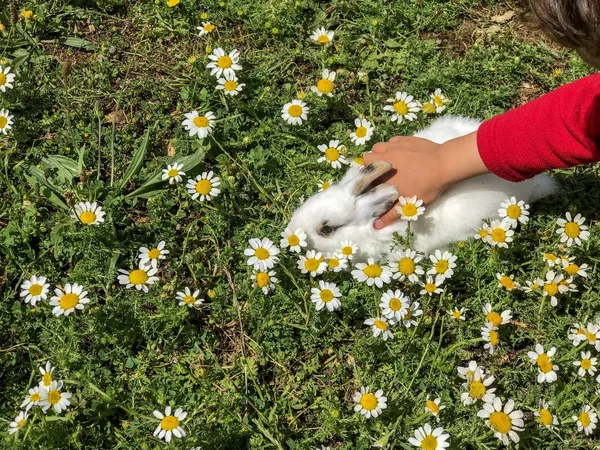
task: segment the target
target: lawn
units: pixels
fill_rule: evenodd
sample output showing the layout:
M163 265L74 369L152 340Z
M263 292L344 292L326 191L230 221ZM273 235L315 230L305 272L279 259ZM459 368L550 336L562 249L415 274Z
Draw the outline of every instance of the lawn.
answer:
M487 119L592 72L583 61L522 24L514 2L466 0L211 1L186 0L169 7L166 1L71 0L8 1L0 10L0 66L13 68L15 87L0 93L0 106L14 116L12 128L0 138L0 447L7 449L303 449L413 449L409 440L420 426L444 427L452 449L483 450L505 448L479 413L483 401L465 405L460 394L474 390L473 375L463 380L457 370L476 360L502 405L513 399L525 422L517 449L600 449L596 431L587 436L573 420L589 405L592 417L600 404L595 375L579 376L575 364L586 350L597 356L600 281L596 269L600 255L598 166L553 172L560 185L559 193L531 206L529 223L519 226L507 250L473 239L455 244L456 268L438 296L421 295L419 284L395 280L381 288L356 281L348 270L311 277L298 269L298 255L283 247L273 269L279 281L267 295L256 284L245 252L252 238L268 238L280 247L281 234L296 207L328 180L339 180L344 172L320 161L318 146L338 138L350 163L377 142L421 129L439 115L419 112L414 122L394 123L383 106L398 92L408 92L424 104L438 87L449 100L443 113ZM551 271L564 273L560 263L551 268L545 253L570 256L580 267L587 263L587 277L572 275L577 291L560 294L556 308L540 291L507 290L498 283L497 274L511 275L523 287ZM380 316L379 299L389 289L401 289L423 312L409 328L399 323L392 327L393 339L383 340L364 321ZM25 422L11 425L30 389L36 388L49 361L57 384L47 389L72 394L65 410L32 405ZM239 95L228 95L206 65L217 48L239 51ZM585 216L591 237L572 247L561 244L557 221L568 212ZM374 419L354 411L355 392L366 386L387 396L387 407ZM558 366L556 382L538 383L538 368L527 355L538 345L557 349L550 364ZM57 315L68 299L50 304L56 289L75 283L83 287L89 301L67 316ZM310 295L321 279L336 284L341 294L341 308L317 311ZM498 313L506 312L493 355L484 347L485 304ZM185 184L211 170L220 180L219 193L193 199ZM33 305L21 297L21 285L33 276L45 276L51 288L46 298ZM182 124L191 111L215 114L213 126L207 137L191 136ZM300 98L310 110L300 126L290 125L281 117L283 106ZM167 251L153 269L137 272L140 248L154 249L162 240ZM349 135L358 116L374 124L374 136L365 146L354 145ZM105 213L103 223L90 226L75 204L96 201ZM337 71L332 97L313 93L324 68ZM179 183L162 181L163 168L181 162L185 175ZM544 427L538 416L541 400L560 423L553 428ZM146 292L121 284L119 277L154 280ZM177 430L175 420L185 432L185 438L152 435L157 427ZM310 38L320 26L336 33L326 45ZM445 407L436 418L425 409L426 401L438 398ZM175 298L187 287L199 300L189 307ZM183 409L188 415L160 420L167 406ZM581 338L569 336L576 322L586 329ZM200 37L197 28L207 21L216 27ZM448 312L465 307L464 322ZM420 265L432 267L427 254Z

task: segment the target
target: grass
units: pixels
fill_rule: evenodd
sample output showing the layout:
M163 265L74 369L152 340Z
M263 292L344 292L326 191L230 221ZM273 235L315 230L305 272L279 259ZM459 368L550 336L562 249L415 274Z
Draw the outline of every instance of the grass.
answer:
M2 449L156 449L164 445L151 435L158 422L151 413L168 405L188 410L185 440L175 439L169 446L180 449L310 449L326 445L336 449L368 449L379 439L388 449L409 449L408 438L418 426L436 421L422 409L428 395L445 403L439 423L452 435L452 449L483 450L503 447L476 414L479 406L462 406L457 368L474 358L495 376L498 395L513 399L525 413L526 428L516 449L600 449L598 438L578 432L571 418L584 404L599 405L594 378L578 378L572 364L580 352L567 338L570 325L598 319L600 281L596 273L600 243L596 225L591 225L591 239L570 253L591 267L588 279L554 309L537 295L505 292L497 286L496 272L512 273L522 283L544 274L543 251L559 252L555 220L569 210L595 220L600 199L597 166L557 172L561 193L535 206L531 222L520 229L512 248L492 253L482 242L459 243L454 250L460 263L456 274L439 298L420 298L414 285L401 287L425 309L417 328L396 330L394 341L376 339L362 321L377 314L379 291L354 282L348 274L327 274L343 291L342 309L335 313L316 312L309 299L314 281L300 275L293 257L284 251L276 270L281 281L271 296L253 288L243 252L250 237L268 237L275 241L301 198L315 193L317 181L340 177L339 172L317 163L317 145L339 136L355 157L365 150L351 145L347 132L356 116L364 115L376 124L374 142L414 132L432 119L420 115L415 123L400 126L390 123L382 109L385 100L401 89L423 100L439 86L453 102L447 112L486 119L591 72L580 59L512 20L501 23L492 19L516 8L511 2L465 0L384 2L370 0L227 2L185 0L171 9L162 1L31 1L5 4L0 19L6 29L0 36L0 56L17 72L16 88L0 96L0 105L15 114L15 127L0 142L0 412ZM59 415L34 408L27 427L14 436L6 432L29 388L38 383L38 368L50 360L73 398L68 411ZM33 274L45 274L53 286L76 281L91 293L87 308L66 318L53 316L47 301L33 308L19 300L19 285ZM190 176L211 168L222 180L222 193L210 203L193 202L182 185L171 187L152 178L167 164L186 157ZM153 245L164 239L170 252L158 274L160 281L146 294L118 285L117 270L136 267L138 247ZM240 50L244 91L236 98L222 96L206 68L208 47ZM313 86L323 67L339 70L335 95L330 99L307 95L310 119L302 127L289 127L280 118L281 106ZM501 346L492 356L485 352L480 337L484 303L512 311L515 318L501 329ZM365 385L385 390L389 406L378 420L366 420L352 411L354 391ZM557 348L558 382L540 386L526 353L537 343ZM189 138L181 124L184 112L213 110L219 121L208 139ZM86 228L69 217L68 206L97 199L108 213L105 225ZM562 423L556 432L538 428L533 414L541 397L551 402ZM199 288L206 305L193 309L178 307L174 294L185 286ZM315 46L307 36L320 25L336 31L333 46ZM206 38L196 36L203 11L218 29ZM458 305L468 308L466 322L456 323L445 311ZM20 17L23 7L34 12L34 19Z

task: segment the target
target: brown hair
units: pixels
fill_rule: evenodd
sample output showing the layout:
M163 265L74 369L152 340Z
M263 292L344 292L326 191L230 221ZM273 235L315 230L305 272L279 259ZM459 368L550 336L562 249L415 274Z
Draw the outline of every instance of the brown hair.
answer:
M593 56L600 56L600 0L523 0L529 18L534 19L538 27L561 44Z

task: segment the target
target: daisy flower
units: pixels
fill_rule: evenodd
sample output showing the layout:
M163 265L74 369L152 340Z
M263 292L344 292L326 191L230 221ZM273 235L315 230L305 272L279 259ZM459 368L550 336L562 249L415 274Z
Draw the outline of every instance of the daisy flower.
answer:
M510 310L506 310L499 314L493 311L490 303L488 303L484 306L483 311L485 315L485 321L491 324L495 329L499 326L504 324L508 324L512 318L512 313Z
M585 331L587 340L589 345L595 346L596 350L600 352L600 327L597 325L592 323L588 323Z
M430 100L421 106L424 113L428 114L441 113L446 109L446 105L449 103L449 99L441 92L441 89L437 88L432 95L430 93Z
M536 279L537 283L543 286L543 297L549 296L551 300L551 306L556 307L558 303L557 295L565 293L569 290L568 286L561 284L564 278L562 274L557 274L551 270L547 272L545 281L541 280L542 279L537 280Z
M458 367L457 370L460 378L469 380L473 379L476 372L479 369L480 378L485 372L484 368L478 365L478 364L475 360L471 360L466 367Z
M209 22L202 22L202 26L198 26L196 30L199 30L199 36L203 36L213 32L216 27L212 24Z
M25 398L19 408L24 408L27 412L33 406L38 405L41 398L40 393L40 389L39 385L29 389L28 394ZM51 382L48 384L51 385Z
M400 124L405 120L412 121L416 119L417 117L416 113L419 112L421 106L418 101L414 100L413 96L405 92L396 92L395 97L387 100L387 103L391 103L390 105L386 105L383 110L392 112L391 121Z
M567 260L563 260L563 269L568 276L572 277L576 275L586 278L588 277L587 270L589 269L588 265L584 263L580 266L573 262Z
M345 147L339 143L339 140L331 140L328 145L324 144L319 145L318 148L324 154L316 160L319 162L326 162L336 169L340 169L343 164L347 164L346 160L342 153L345 151Z
M24 411L21 411L12 422L9 423L9 434L13 434L16 433L22 429L26 424L28 417L28 413Z
M414 433L415 436L408 439L409 443L419 449L426 450L442 450L447 448L450 444L449 440L450 436L448 433L444 433L444 429L440 427L432 429L431 425L427 423L422 427L417 428Z
M389 261L389 266L393 274L393 278L403 282L406 279L414 283L418 282L418 275L424 275L424 270L418 263L422 260L422 256L418 254L415 250L407 249L405 250L391 254Z
M429 256L429 258L433 265L433 267L428 270L427 274L436 276L436 281L441 281L448 279L452 277L454 273L453 269L456 267L456 262L457 258L458 257L447 251L442 252L438 249L439 250L435 250L434 254Z
M537 291L541 287L537 280L533 282L529 281L526 281L527 286L523 288L524 292L529 293Z
M257 238L252 238L248 240L250 247L244 250L244 255L251 257L247 260L247 264L252 266L256 270L260 270L264 271L273 268L279 259L277 255L281 252L270 239L266 238L261 239Z
M573 342L573 346L578 346L582 342L587 341L587 331L585 326L576 322L569 331L568 339Z
M556 265L561 265L562 263L561 259L557 256L553 254L549 253L543 253L543 259L546 264L551 268L555 266Z
M367 120L363 118L356 118L354 123L356 127L354 131L349 135L353 143L358 146L363 145L370 140L373 134L374 128L371 123Z
M590 234L586 225L582 224L586 221L579 213L573 219L568 211L565 215L566 220L561 218L556 221L560 228L555 232L561 235L560 242L565 243L570 248L573 244L580 245L582 240L588 240Z
M191 112L183 115L187 118L182 123L186 131L189 131L189 136L192 137L195 135L202 139L206 138L212 131L215 123L216 117L213 112L209 111L204 115L200 116L198 111L194 110Z
M98 225L104 222L104 217L106 213L102 209L96 202L89 203L91 202L81 202L74 205L71 215L74 219L78 219L82 223L86 225Z
M318 192L322 192L324 191L333 185L333 180L329 179L331 180L323 181L319 180L318 184L317 182Z
M311 301L315 304L317 312L325 308L331 312L339 308L341 305L340 299L342 295L335 283L330 283L319 280L319 288L311 288Z
M10 115L10 111L5 109L0 109L0 133L7 135L8 129L9 131L12 127L14 115Z
M235 75L235 72L240 70L243 68L238 64L239 60L239 52L235 49L228 54L220 47L215 49L208 57L211 61L207 64L207 68L211 69L210 75L213 75L219 79L224 73L225 76L230 75Z
M228 74L221 78L218 78L217 83L216 90L223 90L224 94L232 96L236 96L245 87L245 83L239 83L238 77L234 74Z
M390 283L392 274L391 270L388 266L375 263L374 258L368 258L367 263L357 263L355 266L355 270L352 270L352 276L359 282L366 282L368 286L376 285L377 287L382 288L384 283Z
M535 345L535 352L530 350L527 354L531 362L537 365L538 369L538 375L537 379L538 383L545 383L543 382L551 383L557 380L557 376L556 371L560 368L552 363L552 358L556 352L556 348L552 347L548 352L545 352L543 347L540 343Z
M340 254L336 252L332 253L328 253L325 258L327 263L327 269L333 272L340 272L344 270L348 267L348 263L347 259Z
M424 288L420 291L420 295L427 295L431 296L434 294L441 294L444 290L440 287L444 281L436 278L435 281L432 276L428 275L426 278L425 283L419 281L419 284Z
M263 270L265 271L258 270L254 270L251 278L253 281L253 287L259 287L263 292L266 295L271 291L275 289L275 283L278 283L279 281L276 277L275 271L271 271Z
M419 308L421 307L419 302L413 302L408 308L406 314L402 318L402 323L406 328L410 328L412 326L419 326L415 319L423 314L423 310Z
M497 272L496 277L499 281L498 287L504 287L507 291L511 291L516 289L520 287L518 283L514 281L514 275L509 275L498 273Z
M357 253L359 249L358 245L352 243L352 241L347 240L339 242L341 246L339 252L341 255L349 260L352 260L355 254Z
M360 391L355 392L353 399L356 404L354 410L364 415L367 419L372 417L374 418L378 417L387 406L387 399L383 394L382 389L378 390L374 393L370 392L369 387L361 387Z
M431 413L437 420L441 410L445 409L445 405L440 405L442 399L438 398L431 400L428 397L425 404L425 411Z
M524 430L523 414L521 410L514 410L514 401L510 398L503 407L501 399L497 397L490 403L484 403L481 410L477 413L478 417L486 419L486 424L494 431L494 435L504 443L504 445L509 445L510 441L518 443L521 437L516 433Z
M52 375L55 368L51 365L50 361L47 361L45 366L39 366L39 370L42 375L41 380L38 387L48 390L51 385L53 380Z
M278 245L282 248L289 248L291 252L300 253L301 248L307 246L306 239L306 233L300 228L293 231L287 228L281 233L281 240Z
M201 305L204 301L204 299L199 299L197 298L200 292L199 290L194 290L193 294L189 287L185 287L183 292L176 292L176 298L179 302L178 305L183 306L187 305L189 307L197 306Z
M513 240L514 231L510 229L512 224L506 220L493 220L490 224L490 228L491 232L488 234L487 241L493 248L495 246L501 248L508 248L508 243L512 242Z
M2 67L0 64L0 91L5 92L7 88L12 90L15 77L15 73L11 73L11 67Z
M465 316L466 308L462 307L464 308L457 309L459 308L455 308L454 310L449 310L448 312L453 319L465 321Z
M180 178L186 174L183 170L183 164L177 163L173 164L169 164L166 169L163 169L162 180L165 181L169 181L169 184L177 183L181 183L182 178Z
M315 277L323 273L327 269L327 264L324 259L321 253L318 253L313 250L306 251L306 255L301 255L297 263L298 267L303 274L309 273L311 277Z
M157 246L150 249L143 247L140 248L138 257L141 264L150 265L154 268L156 268L159 260L164 260L169 252L168 250L164 249L165 245L165 241L160 241Z
M282 109L282 118L290 125L301 125L303 120L307 120L307 116L309 109L305 102L296 99L291 102L284 105Z
M334 36L334 32L326 30L324 27L320 27L314 31L310 37L312 40L320 44L328 44L332 41Z
M143 290L146 294L148 291L148 285L152 285L160 279L155 274L157 273L157 269L150 266L145 265L140 262L138 268L129 272L119 268L120 275L118 277L119 284L126 285L127 290L134 287L138 290Z
M572 418L577 424L578 431L584 431L585 434L588 435L592 434L594 429L596 428L596 424L598 420L597 415L590 405L585 405L581 411L578 416L572 416Z
M393 319L399 323L408 312L408 308L410 307L410 300L399 290L389 290L383 294L381 298L380 307L384 316L389 319Z
M48 389L40 389L40 398L39 405L42 409L44 413L51 408L58 414L67 409L71 402L70 401L72 394L68 392L61 392L63 385L63 381L52 381L52 382Z
M160 422L153 434L154 436L158 436L159 439L164 439L167 443L171 441L173 435L178 438L181 438L185 436L185 432L181 426L181 422L187 417L187 413L182 408L178 408L172 415L172 407L166 406L164 414L157 410L153 412L154 417L160 420Z
M587 352L581 352L581 360L572 362L574 366L578 367L578 376L584 377L587 375L593 376L597 370L596 368L597 362L597 357L591 357L591 352Z
M479 239L483 241L488 242L488 239L492 230L488 224L484 222L479 228L475 228L476 233L474 236L475 239Z
M488 350L490 354L494 353L496 347L499 345L500 341L499 337L499 333L495 327L491 323L486 323L486 325L481 328L481 336L484 341L487 341L483 348Z
M188 179L186 187L193 200L199 198L200 202L210 201L215 197L219 195L221 191L218 187L220 184L220 178L215 176L212 170L208 172L204 172L196 177L195 179Z
M353 167L363 167L364 165L364 160L362 156L356 156L358 157L354 157L350 163L350 166Z
M325 68L322 72L322 76L315 86L311 86L311 91L315 93L318 96L326 95L332 98L332 92L334 88L334 81L336 76L336 72Z
M488 388L496 380L492 375L487 376L482 373L483 369L476 366L476 362L472 361L471 362L468 369L472 368L472 363L475 363L475 369L466 371L461 377L466 378L466 382L462 385L465 390L466 391L461 393L461 400L464 405L471 405L481 401L488 403L494 400L496 388Z
M516 228L519 222L523 224L527 223L529 220L529 210L530 206L523 201L517 201L514 196L501 203L501 207L498 211L500 218L509 222L512 228Z
M21 284L20 289L21 289L20 296L26 304L30 304L34 307L38 301L47 299L47 294L51 286L45 281L47 281L46 277L33 275L29 280L26 280Z
M559 423L558 418L551 413L549 409L549 403L541 399L539 403L539 409L533 413L538 419L539 425L549 429L554 429Z
M398 199L399 205L396 209L402 219L409 221L415 221L425 212L425 208L423 205L423 201L419 199L415 196L411 197L406 197L400 196Z
M384 341L387 341L387 339L393 339L394 335L390 329L387 319L383 317L376 318L370 318L365 320L364 324L372 327L373 335L375 338L381 335Z
M76 310L83 310L85 304L89 303L89 299L87 298L88 292L84 290L83 286L76 283L71 284L67 283L64 287L64 291L58 288L55 289L55 295L50 300L50 305L54 306L52 313L58 317L62 315L67 316Z

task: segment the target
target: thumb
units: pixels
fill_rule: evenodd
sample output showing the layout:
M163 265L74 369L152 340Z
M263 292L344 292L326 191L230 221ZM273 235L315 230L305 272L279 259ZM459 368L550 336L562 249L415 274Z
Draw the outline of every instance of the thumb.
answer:
M400 219L400 215L397 210L398 202L395 202L391 209L386 212L385 214L380 217L373 223L373 227L377 230L382 229L390 225Z

